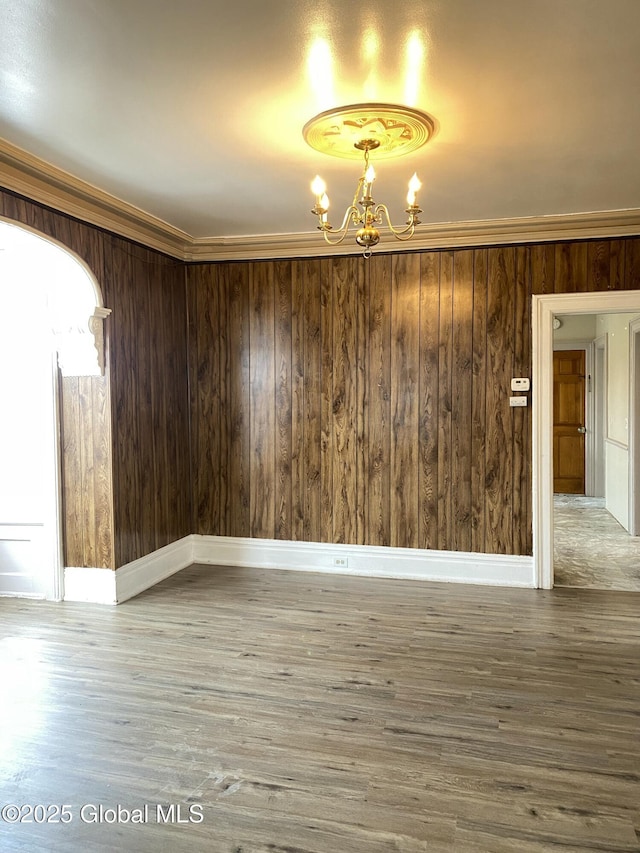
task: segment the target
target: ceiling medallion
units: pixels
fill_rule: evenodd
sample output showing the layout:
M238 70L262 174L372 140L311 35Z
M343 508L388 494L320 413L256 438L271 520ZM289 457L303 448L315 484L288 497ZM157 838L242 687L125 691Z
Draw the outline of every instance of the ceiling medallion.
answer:
M386 205L374 202L371 192L376 173L370 162L370 152L376 151L376 158L386 159L411 153L427 143L435 131L435 121L429 114L401 105L368 103L345 106L320 113L305 124L303 134L305 141L313 148L328 155L349 159L364 159L364 167L351 204L346 210L341 226L335 229L328 221L329 200L324 182L318 175L311 183L317 201L312 211L318 218L318 229L322 231L327 244L336 245L343 242L351 224L357 228L355 240L363 249L364 257L370 257L372 249L380 240L380 232L376 226L382 225L384 219L393 236L400 240L409 240L420 222L418 216L422 211L417 203L417 194L421 184L415 173L409 182L406 212L408 216L404 227L397 228L392 225Z
M413 152L428 142L435 130L435 120L425 112L400 105L368 103L340 107L322 112L308 121L303 128L304 139L313 148L323 153L347 159L360 159L363 139L376 142L376 159L392 158Z

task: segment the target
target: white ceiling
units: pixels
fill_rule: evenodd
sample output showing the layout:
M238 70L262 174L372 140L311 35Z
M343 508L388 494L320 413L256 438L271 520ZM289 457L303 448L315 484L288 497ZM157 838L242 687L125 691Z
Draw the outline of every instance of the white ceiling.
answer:
M335 210L351 202L360 165L327 157L306 146L300 129L313 114L334 105L373 100L408 103L432 114L439 125L435 138L415 155L379 164L376 194L401 221L408 176L416 169L424 184L420 197L425 224L640 208L639 152L640 128L640 0L433 0L372 3L370 9L356 0L181 0L0 0L0 136L30 153L198 238L312 232L315 226L309 182L318 171L326 178ZM330 60L320 71L322 48ZM315 56L316 74L310 74L310 55Z

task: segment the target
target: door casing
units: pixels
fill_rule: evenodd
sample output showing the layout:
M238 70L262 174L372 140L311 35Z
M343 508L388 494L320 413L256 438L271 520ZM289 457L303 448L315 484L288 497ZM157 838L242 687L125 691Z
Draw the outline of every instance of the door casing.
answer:
M533 353L532 376L533 454L532 484L533 492L533 548L535 580L538 587L549 589L553 587L553 328L553 317L571 314L592 314L640 312L640 290L608 292L534 295L532 299L532 349Z

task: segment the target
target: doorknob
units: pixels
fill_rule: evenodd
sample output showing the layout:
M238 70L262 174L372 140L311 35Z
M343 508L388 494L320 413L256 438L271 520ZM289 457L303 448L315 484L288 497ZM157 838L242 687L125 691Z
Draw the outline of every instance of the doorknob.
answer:
M582 426L580 427L578 427L578 432L582 434L586 434L587 430L586 427Z

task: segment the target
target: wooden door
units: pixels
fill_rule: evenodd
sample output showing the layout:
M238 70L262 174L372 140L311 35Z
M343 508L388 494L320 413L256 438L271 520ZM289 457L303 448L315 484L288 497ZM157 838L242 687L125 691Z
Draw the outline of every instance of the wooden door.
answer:
M554 378L553 389L554 398L553 405L554 416L553 437L554 493L585 494L585 360L586 354L584 350L553 351Z

